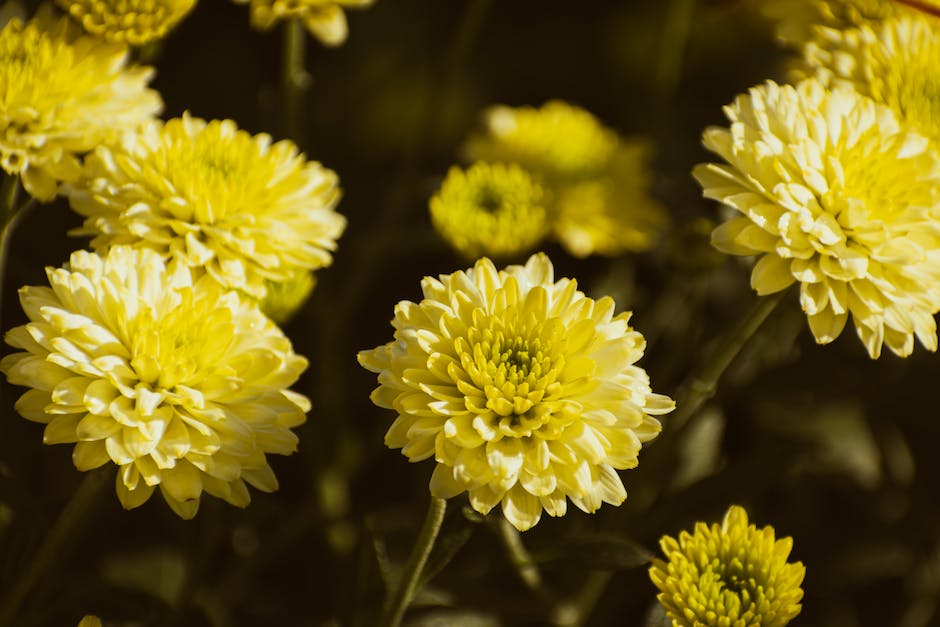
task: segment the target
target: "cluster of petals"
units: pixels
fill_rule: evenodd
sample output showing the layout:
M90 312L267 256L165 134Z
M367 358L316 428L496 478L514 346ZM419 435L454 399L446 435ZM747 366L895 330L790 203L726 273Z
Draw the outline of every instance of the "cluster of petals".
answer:
M375 0L235 0L238 4L250 3L251 22L254 27L263 30L269 30L282 20L300 20L311 34L326 46L338 46L345 42L348 35L348 26L344 8L364 8L373 4Z
M675 627L699 627L723 625L738 627L783 627L799 614L805 568L801 562L787 563L793 544L790 537L777 540L772 525L760 529L749 523L746 511L738 506L730 506L721 524L696 523L692 533L681 531L677 539L666 535L659 542L666 559L654 559L650 571L650 577L660 592L658 599Z
M775 32L781 42L798 48L813 40L821 29L847 29L865 25L875 24L881 20L901 13L906 10L902 3L891 0L751 0L758 10L774 24Z
M193 9L197 0L56 0L58 5L80 23L87 32L110 41L125 43L135 46L141 46L162 38Z
M123 507L130 509L145 503L157 487L176 514L188 519L196 514L202 491L244 508L250 498L246 483L262 491L274 491L278 484L265 455L291 453L297 448L297 437L290 429L303 423L310 404L305 397L288 389L306 367L306 360L294 353L290 342L253 302L224 289L206 276L196 280L188 267L178 261L167 264L157 252L116 246L104 257L84 251L73 253L67 266L47 271L50 286L23 287L19 298L29 322L8 332L6 342L18 350L0 361L0 368L11 383L31 388L17 400L15 408L24 418L45 424L44 443L74 443L73 462L83 472L111 463L117 465L116 490Z
M940 308L940 156L925 137L905 129L892 110L846 87L827 88L813 78L791 87L769 82L753 88L725 108L731 127L711 127L704 132L704 144L725 162L698 165L693 172L707 197L720 201L735 213L712 233L712 244L728 254L759 256L751 274L751 286L761 295L777 292L796 282L800 284L800 301L817 342L828 343L841 333L849 317L872 358L879 357L883 344L902 357L912 353L914 335L929 351L938 348L934 315Z
M80 155L121 131L133 128L150 119L162 109L162 102L158 94L146 87L153 74L152 67L127 67L128 50L125 46L85 35L66 17L54 18L49 11L42 10L35 18L25 23L17 18L10 19L0 31L0 167L10 175L19 175L26 192L41 200L50 200L56 195L60 182L76 180L81 170Z
M484 514L500 503L506 520L522 531L538 523L543 510L554 517L566 514L567 499L585 512L594 512L605 502L618 506L627 496L616 470L636 467L641 444L656 437L661 425L652 415L668 413L675 405L669 398L652 392L647 373L636 365L646 344L642 336L628 325L629 313L614 315L614 303L608 296L595 301L578 291L575 280L555 279L551 261L542 253L533 255L526 264L498 271L489 259L481 259L469 270L422 280L423 301L401 301L395 309L393 342L359 353L359 363L380 376L371 398L376 405L399 413L384 441L414 462L434 457L436 464L430 483L431 494L446 499L467 491L472 508Z
M273 144L269 135L243 132L230 120L209 122L186 115L164 122L155 121L112 142L101 145L87 157L82 177L68 188L72 208L86 218L82 227L72 233L93 236L92 247L101 252L119 244L148 248L208 274L225 288L241 290L258 299L265 297L267 282L287 281L302 272L330 265L337 240L345 228L345 218L333 209L340 198L337 175L317 162L307 161L293 142L285 140Z
M527 170L550 195L549 224L551 233L571 254L580 257L596 254L615 256L628 251L642 251L652 247L665 222L665 212L650 196L649 147L645 142L621 138L615 131L605 126L590 112L562 101L551 100L539 108L495 106L485 111L482 131L471 136L463 149L469 160L516 164Z
M940 109L936 106L940 81L936 69L940 64L940 19L913 11L905 11L881 21L847 29L820 28L804 49L801 71L815 77L828 86L846 85L893 109L900 118L919 132L935 140L940 140Z

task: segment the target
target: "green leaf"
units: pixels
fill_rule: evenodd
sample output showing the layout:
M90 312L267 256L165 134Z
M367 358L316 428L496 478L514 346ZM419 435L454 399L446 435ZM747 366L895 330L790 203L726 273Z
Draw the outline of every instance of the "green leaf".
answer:
M626 570L644 566L652 560L654 554L631 539L619 535L601 533L587 534L582 533L564 539L555 546L536 555L536 561L541 562L562 561L569 565L579 566L592 570Z

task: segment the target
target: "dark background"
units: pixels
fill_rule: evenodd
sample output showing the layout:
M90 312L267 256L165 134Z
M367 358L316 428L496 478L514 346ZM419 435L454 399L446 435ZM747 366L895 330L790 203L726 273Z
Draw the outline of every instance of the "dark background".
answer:
M124 512L109 487L83 531L36 588L18 625L73 625L88 612L116 625L367 625L382 596L380 563L402 564L424 514L432 462L413 465L381 443L393 416L368 402L376 377L357 366L355 352L391 340L392 307L400 299L420 299L420 277L466 267L431 232L426 204L487 104L536 105L555 97L583 106L624 135L650 137L656 148L654 191L671 216L671 225L654 251L612 259L575 259L548 245L558 276L574 276L590 295L612 294L650 343L644 361L655 391L677 397L683 380L707 357L715 342L753 303L746 264L711 253L702 219L719 220L719 208L703 199L688 171L708 156L699 144L703 127L724 122L721 107L750 86L769 78L782 79L787 52L775 45L770 28L740 1L379 0L370 10L348 12L351 36L344 46L330 50L309 39L308 66L314 80L306 98L302 145L308 156L339 172L345 194L339 208L350 220L332 267L319 272L317 290L286 331L312 365L296 387L314 400L297 455L270 460L282 484L275 495L253 492L253 503L243 511L206 496L194 521L179 520L157 495L136 511ZM612 572L587 625L643 625L656 602L638 546L656 554L658 537L690 528L696 520L718 521L730 503L745 505L753 521L794 539L792 558L806 564L804 611L793 625L917 627L940 623L940 515L936 357L918 347L913 358L870 360L850 327L832 346L815 346L792 292L727 374L716 397L683 438L641 453L639 469L621 473L630 496L624 505L587 516L572 506L564 519L548 518L523 536L558 599L569 598L598 570ZM249 28L247 7L220 0L204 0L166 41L153 86L164 95L166 118L189 111L200 118L234 118L243 129L285 137L279 76L281 32L259 33ZM546 625L548 608L516 579L489 522L466 517L462 496L451 501L435 563L457 551L449 565L432 580L410 617L419 625ZM41 427L17 417L11 407L19 391L4 385L0 442L0 589L14 579L80 481L66 446L42 446ZM43 266L61 264L82 241L64 235L80 221L62 200L34 209L15 234L4 290L4 328L24 322L14 294L19 285L44 283Z

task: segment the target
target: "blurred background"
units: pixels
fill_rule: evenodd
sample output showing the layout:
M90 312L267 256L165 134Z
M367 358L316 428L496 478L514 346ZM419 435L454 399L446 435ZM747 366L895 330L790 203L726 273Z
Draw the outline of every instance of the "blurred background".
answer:
M330 50L309 39L306 60L313 81L305 99L301 145L307 155L338 172L345 194L338 209L350 219L332 267L319 272L314 296L284 329L312 365L296 387L314 402L297 455L270 460L282 486L274 495L256 493L245 511L206 496L194 521L181 520L158 498L126 513L110 490L54 571L35 589L19 625L75 625L83 614L97 613L108 625L227 627L254 625L369 625L383 594L383 578L402 565L426 510L432 462L414 464L382 444L393 415L370 404L376 377L356 364L356 352L390 341L393 306L401 299L420 299L419 279L470 265L450 251L430 227L427 203L488 104L537 105L556 97L581 106L627 137L646 137L654 147L654 195L668 210L671 224L653 251L614 258L574 259L556 245L546 247L559 276L573 276L590 296L611 295L649 342L643 365L656 391L676 398L683 382L754 302L746 260L721 258L707 243L720 209L702 198L689 169L709 157L699 143L705 126L725 123L721 108L746 88L770 78L784 81L787 56L749 0L379 0L369 10L349 11L350 37L343 46ZM726 374L714 398L683 432L645 447L637 469L621 473L630 496L621 507L544 519L523 538L558 599L582 598L586 625L664 625L645 566L661 535L691 528L696 520L717 522L730 504L745 505L754 523L795 539L791 558L806 564L804 610L793 624L835 627L940 625L940 506L935 485L940 474L937 357L918 348L908 360L887 354L873 363L850 328L830 346L815 345L792 292ZM167 118L189 111L198 118L233 118L243 129L285 137L279 82L281 33L252 31L246 7L223 0L204 0L169 37L154 64ZM452 499L431 568L437 572L408 616L413 625L548 625L547 607L517 579L489 521L465 513L466 497ZM67 446L44 447L41 427L16 416L11 405L20 392L4 382L0 431L0 588L11 584L81 479ZM45 283L43 266L58 266L87 241L65 235L81 221L61 200L32 210L16 234L2 294L5 329L26 321L15 298L19 285Z

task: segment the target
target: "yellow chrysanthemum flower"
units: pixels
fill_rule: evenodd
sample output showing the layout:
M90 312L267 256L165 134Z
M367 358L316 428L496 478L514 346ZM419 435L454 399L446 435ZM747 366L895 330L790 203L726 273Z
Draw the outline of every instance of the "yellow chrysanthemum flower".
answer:
M266 294L260 303L262 311L269 317L278 324L284 324L291 319L310 297L316 285L316 279L313 272L307 271L302 271L296 273L285 281L277 282L267 281L266 286Z
M442 237L457 251L471 259L485 255L502 258L531 251L544 237L547 231L546 193L520 166L478 162L465 171L457 167L452 167L440 188L430 201L430 211L433 224Z
M522 531L538 523L543 509L551 516L565 515L568 499L585 512L594 512L605 502L619 506L627 496L616 470L636 467L641 444L657 436L661 424L650 416L668 413L675 405L668 397L652 393L646 372L635 364L646 346L642 336L628 325L629 312L614 316L614 302L608 297L595 301L578 291L575 280L554 280L553 266L545 254L535 254L522 266L510 266L499 272L488 258L480 260L469 270L422 280L422 302L401 301L395 309L393 342L358 354L361 365L377 374L380 385L370 397L376 405L399 413L385 437L386 446L400 449L412 462L434 457L437 463L429 487L435 497L448 498L467 491L473 508L484 515L500 502L505 519Z
M315 162L308 162L289 140L272 144L268 134L252 136L229 120L208 122L185 115L165 123L154 122L118 141L99 146L87 159L82 177L68 189L71 207L88 219L73 234L94 235L91 245L99 252L117 244L146 247L205 271L226 288L241 290L259 299L265 296L265 281L286 281L300 272L327 266L345 225L345 218L334 210L340 195L336 174Z
M196 0L56 0L58 5L80 23L87 32L110 41L140 46L162 38L184 18L195 7Z
M940 19L913 12L906 12L872 27L867 25L847 30L819 29L814 40L804 47L804 71L819 78L824 84L835 85L846 84L879 102L888 105L904 120L920 132L936 140L940 140L940 107L936 101L940 89Z
M73 253L67 267L47 270L51 287L23 287L19 298L30 323L10 330L5 341L21 351L4 357L0 364L10 383L32 388L19 398L15 409L27 419L46 424L44 443L75 443L72 462L83 472L112 462L118 466L115 491L127 510L147 501L157 486L172 509L183 518L194 517L203 491L243 508L251 500L245 482L263 491L274 491L278 484L265 455L291 453L296 449L297 437L290 429L303 423L310 404L304 396L288 390L306 367L307 361L293 352L290 342L253 302L223 288L207 277L195 281L188 267L175 261L168 265L153 251L116 246L104 257L84 251Z
M682 531L677 539L665 535L659 543L667 560L654 559L650 571L651 580L661 592L657 597L676 627L734 626L739 627L783 627L800 613L803 593L801 586L805 573L803 563L787 563L793 544L790 537L777 540L772 525L760 529L749 523L746 511L738 506L730 506L721 524L696 523L693 533Z
M81 620L78 625L78 627L102 627L102 623L100 619L96 616L90 615L85 615Z
M465 146L465 154L469 159L517 164L533 175L550 194L549 221L553 236L573 255L582 257L592 254L617 255L627 251L649 250L665 223L665 212L649 195L650 177L647 166L648 147L642 142L624 140L587 111L561 101L549 101L542 108L496 106L485 112L483 132L470 137Z
M19 19L11 19L0 31L0 148L0 166L10 175L19 175L27 192L40 200L50 200L56 195L59 182L75 180L81 170L79 154L90 150L116 132L135 127L159 113L163 104L158 94L145 86L154 73L150 67L125 68L128 48L77 33L78 29L65 17L55 20L45 12L25 24Z
M848 88L827 89L811 78L794 87L770 82L752 89L725 109L731 128L709 128L704 135L704 144L728 163L698 165L694 171L706 197L718 200L740 213L714 230L711 241L720 251L737 255L760 255L751 275L751 286L761 295L780 291L795 282L800 282L800 301L818 343L829 343L841 333L849 314L872 359L879 357L883 343L901 357L912 353L914 334L929 351L938 348L934 315L940 308L940 157L925 137L902 130L893 111Z
M250 3L251 22L254 27L263 30L270 30L280 20L295 19L302 21L308 31L322 43L328 46L338 46L345 42L348 34L348 26L343 8L363 8L371 6L375 0L234 0L241 4Z
M760 12L774 23L777 36L783 43L800 46L814 37L819 27L828 27L838 29L846 29L866 25L873 25L886 18L905 12L903 5L895 0L752 0L752 4L756 4Z

